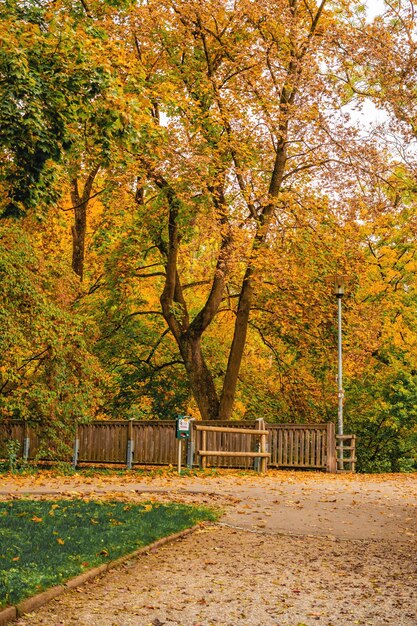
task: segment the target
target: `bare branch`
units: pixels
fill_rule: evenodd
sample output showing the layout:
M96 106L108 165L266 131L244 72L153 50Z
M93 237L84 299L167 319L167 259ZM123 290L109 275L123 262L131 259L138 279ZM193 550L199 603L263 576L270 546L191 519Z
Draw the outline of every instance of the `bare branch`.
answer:
M170 328L166 328L155 344L152 348L147 358L146 357L146 362L149 363L156 352L156 351L162 342L165 336L170 332Z
M146 278L160 276L166 277L166 273L164 272L153 272L151 273L145 274L141 274L135 273L134 276L138 278Z
M93 17L89 10L88 6L85 0L81 0L81 3L84 9L87 16L88 17L92 19Z
M189 289L192 288L199 286L210 284L212 282L209 280L202 280L200 281L194 281L194 282L183 285L183 290Z
M75 209L79 208L91 200L105 191L106 191L106 188L105 188L84 199L78 204L69 208L65 209L59 207L61 211L66 212L72 211Z

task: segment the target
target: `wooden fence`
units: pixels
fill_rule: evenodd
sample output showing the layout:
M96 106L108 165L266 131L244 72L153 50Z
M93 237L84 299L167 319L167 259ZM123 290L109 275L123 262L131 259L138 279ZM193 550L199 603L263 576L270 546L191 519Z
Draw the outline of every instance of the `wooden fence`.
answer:
M67 442L68 449L73 451L73 463L122 463L130 467L134 465L173 465L177 464L178 442L175 437L175 421L139 421L113 420L109 421L96 421L86 424L78 424L72 440ZM268 433L266 444L269 467L288 468L320 469L330 472L336 472L336 437L333 423L321 424L279 424L265 423ZM206 456L208 466L216 467L238 467L244 469L252 469L258 460L251 454L258 451L256 439L239 433L239 429L252 429L258 427L258 423L253 421L225 422L199 422L198 426L223 427L233 427L233 432L206 431L198 430L193 426L191 439L183 451L182 462L191 465L198 465L197 451L202 450L202 435L206 432L205 450L222 450L228 452L251 453L246 456ZM0 458L8 458L7 442L18 441L17 457L29 460L42 458L42 451L48 443L34 424L28 424L21 421L7 420L0 423ZM354 469L355 455L355 437L345 435L343 443L350 439L349 456L344 463L344 469ZM65 461L72 461L69 454Z

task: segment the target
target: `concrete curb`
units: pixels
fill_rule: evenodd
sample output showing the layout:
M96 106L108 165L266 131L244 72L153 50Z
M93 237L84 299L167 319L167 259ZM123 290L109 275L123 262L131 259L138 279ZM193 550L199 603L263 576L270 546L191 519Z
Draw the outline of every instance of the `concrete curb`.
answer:
M67 591L75 588L103 574L107 571L125 563L126 561L155 550L165 544L182 538L194 532L201 527L201 523L192 527L160 539L146 546L141 547L133 552L83 573L69 580L62 585L55 586L43 592L24 600L15 606L10 606L0 610L0 626L4 626L22 616L39 608L51 600Z
M0 611L0 626L4 626L17 618L17 610L15 606L10 606Z
M57 596L62 594L65 589L65 587L61 585L56 586L52 587L47 590L25 600L16 605L17 617L21 617L25 614L33 611Z

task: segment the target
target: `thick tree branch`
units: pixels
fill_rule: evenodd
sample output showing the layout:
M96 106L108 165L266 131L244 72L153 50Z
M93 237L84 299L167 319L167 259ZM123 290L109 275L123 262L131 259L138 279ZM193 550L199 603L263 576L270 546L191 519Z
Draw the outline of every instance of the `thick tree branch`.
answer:
M213 200L218 212L221 216L220 222L221 232L221 243L210 293L203 307L194 319L190 326L190 332L195 335L201 335L213 320L221 303L229 270L230 251L232 239L227 217L226 204L223 187L220 182L212 192Z
M134 276L138 278L144 278L155 277L159 276L166 277L166 273L164 272L151 272L153 273L143 274L135 273Z
M87 224L87 208L91 195L92 187L100 166L96 165L89 173L85 182L82 194L80 195L78 179L75 176L71 181L71 188L70 193L73 206L74 216L74 223L72 227L73 250L72 251L72 268L79 277L82 282L83 278L85 251L85 240Z

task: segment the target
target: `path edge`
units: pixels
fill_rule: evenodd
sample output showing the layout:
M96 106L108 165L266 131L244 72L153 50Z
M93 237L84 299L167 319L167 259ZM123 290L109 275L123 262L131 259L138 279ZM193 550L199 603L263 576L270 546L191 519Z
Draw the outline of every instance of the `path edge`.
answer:
M74 577L61 585L57 585L24 600L17 604L0 609L0 626L5 626L11 622L37 609L46 604L54 598L72 589L76 588L114 568L121 565L130 560L157 549L163 545L180 539L190 534L203 527L205 523L200 523L191 527L167 536L116 559L103 564Z

